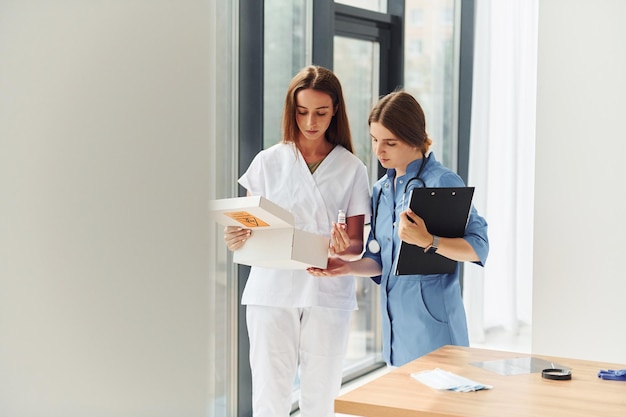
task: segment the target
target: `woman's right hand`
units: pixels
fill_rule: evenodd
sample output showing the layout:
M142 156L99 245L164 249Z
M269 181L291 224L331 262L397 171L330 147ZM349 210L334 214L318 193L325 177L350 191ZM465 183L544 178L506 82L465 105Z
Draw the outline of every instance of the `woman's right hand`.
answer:
M224 230L224 239L229 250L234 251L240 249L244 245L246 241L251 235L251 230L236 226L227 226Z

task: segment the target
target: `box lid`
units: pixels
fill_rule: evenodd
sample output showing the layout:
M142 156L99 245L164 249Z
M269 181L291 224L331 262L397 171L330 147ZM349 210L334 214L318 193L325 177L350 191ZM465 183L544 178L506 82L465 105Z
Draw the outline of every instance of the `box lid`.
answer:
M227 226L239 226L252 229L257 228L292 228L295 222L293 214L280 206L261 196L249 196L245 197L241 197L213 200L209 201L209 211L211 216L220 224Z

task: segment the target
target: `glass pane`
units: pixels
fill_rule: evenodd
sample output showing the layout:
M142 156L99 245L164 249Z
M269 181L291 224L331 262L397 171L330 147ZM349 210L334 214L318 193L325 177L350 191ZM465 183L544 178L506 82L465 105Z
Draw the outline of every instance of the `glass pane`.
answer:
M210 270L209 283L209 395L208 417L227 417L235 415L236 394L236 359L233 354L236 350L236 309L238 305L235 270L224 244L220 227L215 223L209 233L212 238L210 242L209 266ZM229 138L236 137L236 115L235 72L231 57L236 51L234 43L237 26L234 22L234 3L229 0L219 0L213 4L214 12L209 16L213 39L211 52L213 65L209 69L209 75L214 81L214 90L210 102L209 121L214 130L212 136L212 148L207 161L213 168L214 187L211 191L210 199L232 197L237 191L232 167L236 165L236 143ZM229 97L229 100L220 101L219 97ZM232 103L231 106L219 104L221 102Z
M367 165L371 183L373 184L377 178L378 161L373 155L371 148L371 142L367 121L370 111L378 97L379 85L379 43L340 36L334 36L334 71L341 83L344 93L355 153Z
M346 5L359 8L385 13L387 12L387 0L336 0L335 3L345 4Z
M308 55L310 40L308 23L308 15L307 0L264 0L264 31L263 118L263 147L267 148L281 141L281 122L285 96L290 81L297 72L308 63ZM297 376L293 388L293 402L292 411L298 409L299 381Z
M300 69L306 65L308 37L307 32L307 15L306 0L266 0L264 4L264 96L264 133L264 149L281 141L281 122L284 99L289 82Z
M455 78L456 59L455 54L455 0L406 0L405 43L405 89L416 97L422 106L426 115L428 133L433 141L433 149L437 158L445 165L452 168L456 167L456 133L455 129L456 107L455 90L457 85Z
M334 36L334 70L342 85L356 154L368 167L371 183L377 179L378 163L372 152L367 119L374 102L378 98L379 84L379 43L344 37ZM357 298L359 310L355 311L352 317L352 326L344 371L344 375L359 374L365 368L381 361L378 288L370 279L356 278L357 288ZM370 230L365 230L366 237Z

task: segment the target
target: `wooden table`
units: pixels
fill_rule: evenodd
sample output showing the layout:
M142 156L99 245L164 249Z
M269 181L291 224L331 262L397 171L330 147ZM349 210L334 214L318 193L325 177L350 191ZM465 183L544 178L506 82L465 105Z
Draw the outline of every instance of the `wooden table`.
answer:
M597 374L600 369L626 369L626 365L562 358L531 354L524 354L454 346L445 346L338 397L335 401L335 412L366 417L410 417L421 416L474 417L526 417L535 416L558 417L626 417L626 382L598 379ZM513 375L505 375L470 363L519 358L523 357L543 359L572 369L572 379L563 381L542 379L541 372ZM433 389L412 378L410 373L439 368L487 385L492 385L493 389L465 393Z

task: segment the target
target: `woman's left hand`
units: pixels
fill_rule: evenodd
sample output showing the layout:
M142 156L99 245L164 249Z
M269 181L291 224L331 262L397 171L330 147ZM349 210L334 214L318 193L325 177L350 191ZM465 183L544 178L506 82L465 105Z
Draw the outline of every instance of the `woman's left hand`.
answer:
M429 232L425 224L423 219L409 209L400 213L400 219L398 229L398 235L401 240L407 243L419 246L423 248L427 247L431 244L433 237Z
M313 276L322 277L332 277L341 276L349 274L349 270L350 262L341 259L336 257L328 258L328 263L326 269L323 269L312 267L307 268L307 272Z

